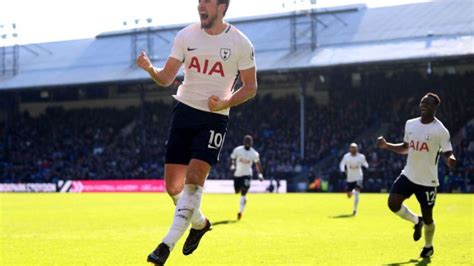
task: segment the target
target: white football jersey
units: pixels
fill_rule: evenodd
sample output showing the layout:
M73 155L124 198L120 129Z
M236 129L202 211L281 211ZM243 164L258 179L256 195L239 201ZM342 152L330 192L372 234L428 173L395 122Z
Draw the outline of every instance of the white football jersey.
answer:
M247 151L243 145L239 146L234 149L231 155L231 159L235 160L236 162L236 168L234 174L235 177L250 176L254 175L253 174L252 166L254 162L255 163L259 162L259 154L255 149L251 148Z
M170 56L184 63L184 79L183 84L179 86L177 94L172 96L177 100L196 109L209 112L208 103L208 98L214 94L222 99L227 99L231 97L234 83L238 77L238 71L249 69L256 66L255 62L253 46L247 37L241 32L233 26L229 24L227 28L221 33L217 35L210 35L201 27L200 23L194 23L181 30L176 36ZM229 115L229 108L215 113Z
M353 182L358 181L363 179L363 176L362 167L368 168L368 163L367 163L365 155L358 153L354 156L349 152L343 156L339 166L340 167L340 171L342 172L346 171L346 166L347 168L347 182Z
M438 174L438 163L440 151L445 152L452 151L452 146L450 142L450 136L449 132L442 123L436 118L431 124L425 124L421 123L421 118L416 118L407 121L405 127L404 142L408 143L408 155L406 165L402 172L409 180L416 184L427 186L434 187L439 185Z

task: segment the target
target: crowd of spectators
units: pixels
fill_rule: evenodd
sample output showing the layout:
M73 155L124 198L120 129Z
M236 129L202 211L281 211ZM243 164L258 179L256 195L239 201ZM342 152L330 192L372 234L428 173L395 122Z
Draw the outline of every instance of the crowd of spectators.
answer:
M328 104L320 104L310 92L305 99L306 121L305 158L300 157L300 103L296 94L277 98L270 95L260 96L242 106L233 108L225 143L220 156L221 162L214 167L209 178L216 179L227 179L232 177L228 159L234 147L241 144L244 134L253 134L255 147L260 153L266 178L290 179L306 172L311 178L322 177L329 183L328 191L338 191L343 189L343 180L337 169L338 162L347 149L349 143L355 141L359 143L362 153L366 154L370 166L366 173L366 186L369 191L378 191L387 189L404 165L405 157L376 149L374 132L382 127L386 128L385 137L391 141L402 141L404 122L409 118L417 116L419 98L429 90L440 94L442 102L438 115L452 134L459 166L456 170L450 171L440 164L440 179L443 189L450 191L464 191L474 184L474 124L468 122L474 118L473 74L425 77L412 73L401 73L393 76L381 75L371 75L356 86L349 86L351 75L341 75L329 80ZM0 147L0 158L1 182L53 182L57 180L162 178L166 137L172 105L164 102L150 102L141 107L130 107L126 109L103 108L66 110L60 107L50 108L38 117L32 117L26 112L16 119L10 129L9 146L4 141ZM7 133L3 124L1 132Z

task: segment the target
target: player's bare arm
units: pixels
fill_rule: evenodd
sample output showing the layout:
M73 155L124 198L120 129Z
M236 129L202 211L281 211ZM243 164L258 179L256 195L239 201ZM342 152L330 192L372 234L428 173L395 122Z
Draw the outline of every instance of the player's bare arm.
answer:
M456 167L457 161L452 151L447 151L449 152L444 152L443 154L445 158L445 161L448 167L452 169L454 169Z
M255 165L258 175L259 180L262 181L263 181L264 177L263 176L263 170L262 166L260 162L256 162Z
M214 95L209 98L208 103L209 109L214 112L226 109L232 107L237 106L247 101L255 96L257 91L256 68L252 66L252 68L244 70L240 70L240 76L243 84L241 88L236 91L229 99L221 99L217 96Z
M182 64L183 63L176 59L175 58L169 57L163 69L159 69L155 68L145 52L141 52L136 61L137 66L141 68L146 71L155 82L156 83L161 86L166 87L170 86L175 79L178 72Z
M377 140L377 147L381 149L385 149L401 155L405 155L408 154L408 143L405 142L401 143L391 143L387 142L383 136L380 136Z

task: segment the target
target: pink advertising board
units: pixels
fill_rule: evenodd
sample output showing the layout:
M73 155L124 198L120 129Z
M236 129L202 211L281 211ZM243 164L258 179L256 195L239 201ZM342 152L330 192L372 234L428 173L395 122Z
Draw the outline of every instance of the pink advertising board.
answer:
M164 180L85 180L83 181L72 181L70 186L69 192L77 193L92 192L165 192L165 185Z

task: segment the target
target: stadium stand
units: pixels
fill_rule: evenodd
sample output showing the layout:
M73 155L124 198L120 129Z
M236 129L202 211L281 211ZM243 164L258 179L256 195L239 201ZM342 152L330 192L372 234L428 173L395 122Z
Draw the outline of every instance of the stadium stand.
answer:
M375 135L366 135L366 128L376 132L381 127L386 128L387 138L395 141L402 139L404 120L417 115L418 99L430 88L441 95L443 100L439 115L453 136L457 136L455 150L460 162L459 168L451 173L440 163L441 189L448 191L459 190L463 191L474 185L473 172L474 149L473 124L468 121L474 117L474 99L473 95L474 73L449 77L433 76L429 80L409 72L403 72L390 78L373 76L358 88L344 87L340 81L349 77L334 76L334 86L330 91L330 99L327 105L318 104L313 96L307 98L307 132L306 155L304 159L300 158L298 144L299 103L296 94L275 98L271 94L259 97L244 106L235 108L231 114L231 123L221 157L223 161L214 168L209 178L219 179L231 177L227 160L234 146L240 145L242 136L247 133L254 134L256 149L260 151L266 176L270 178L291 180L293 176L308 172L310 177L321 176L329 182L329 191L339 191L343 189L344 183L337 171L338 160L346 150L349 143L357 136L363 153L367 155L370 166L366 174L366 186L368 191L379 191L387 188L399 173L404 164L404 157L377 150L374 145ZM142 118L138 106L120 110L112 108L80 109L66 110L60 107L50 108L43 114L32 118L26 111L14 122L12 144L8 161L1 162L4 182L46 182L64 179L101 179L162 178L164 151L169 115L173 105L162 102L150 102L145 105ZM322 162L324 167L313 167Z

